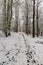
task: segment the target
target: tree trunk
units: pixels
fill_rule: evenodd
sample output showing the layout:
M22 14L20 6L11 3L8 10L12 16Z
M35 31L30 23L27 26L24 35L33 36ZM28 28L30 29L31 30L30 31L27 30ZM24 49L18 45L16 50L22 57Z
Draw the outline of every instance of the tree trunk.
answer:
M8 36L12 35L10 33L11 22L12 18L12 6L13 0L8 0L8 4L7 11L7 16L8 28Z
M15 28L15 32L18 32L18 23L19 13L19 9L18 2L16 3L15 12L15 24L16 22Z
M27 12L26 23L26 34L28 34L28 10L27 8Z
M28 34L28 2L29 1L25 0L26 2L26 34Z
M38 3L37 6L36 16L37 28L37 38L39 36L39 32L38 21Z
M5 34L6 38L7 36L7 23L6 12L6 0L4 0L4 5L3 12L4 10L3 14L4 16L3 26L3 30Z
M35 36L35 0L33 0L33 39Z

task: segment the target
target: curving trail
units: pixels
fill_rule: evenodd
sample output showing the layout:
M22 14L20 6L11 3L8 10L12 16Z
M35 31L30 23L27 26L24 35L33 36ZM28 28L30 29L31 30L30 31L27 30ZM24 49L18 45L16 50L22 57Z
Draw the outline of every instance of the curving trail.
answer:
M24 33L14 33L14 32L11 32L11 36L10 36L6 38L6 37L2 37L0 38L0 65L43 65L43 63L42 63L43 62L43 50L40 49L43 49L43 39L40 39L40 38L35 38L33 39L34 38L29 37L25 34ZM39 51L41 52L39 53ZM41 54L42 56L40 56ZM39 41L40 40L40 41ZM41 57L42 57L42 58ZM42 61L42 62L41 62Z
M25 52L27 56L27 65L39 65L43 65L43 64L40 64L40 62L38 56L37 56L35 51L33 50L29 44L30 43L26 41L28 41L26 36L24 35L26 34L22 34L24 41L25 46L26 44L27 51ZM37 58L36 59L36 57L37 57Z

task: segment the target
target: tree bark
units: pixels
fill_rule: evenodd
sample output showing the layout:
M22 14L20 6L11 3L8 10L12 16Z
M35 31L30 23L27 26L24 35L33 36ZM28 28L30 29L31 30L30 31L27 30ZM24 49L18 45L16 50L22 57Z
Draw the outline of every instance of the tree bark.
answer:
M16 1L15 12L15 24L16 22L15 27L15 32L18 32L18 25L19 13L19 2L18 4L19 0Z
M25 0L26 2L26 34L28 34L28 2L29 1Z
M12 6L13 0L8 0L8 4L7 11L7 16L8 28L8 36L12 35L10 33L11 22L12 18Z
M6 12L6 0L4 0L4 5L3 12L4 10L3 14L4 16L3 27L3 33L4 31L6 38L8 36L7 33L7 23Z
M37 38L39 36L39 32L38 25L38 4L37 7L37 12L35 13L37 13L36 17L37 27Z
M35 36L35 0L33 0L33 39Z

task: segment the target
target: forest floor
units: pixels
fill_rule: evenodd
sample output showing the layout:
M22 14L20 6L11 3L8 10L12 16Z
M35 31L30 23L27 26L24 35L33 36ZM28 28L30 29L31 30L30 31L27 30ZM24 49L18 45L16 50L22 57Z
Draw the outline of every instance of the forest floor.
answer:
M38 37L33 38L29 35L27 35L24 33L15 33L11 32L11 36L7 37L7 38L2 35L0 35L0 65L43 65L43 37L36 38ZM0 32L0 34L1 34L1 33Z

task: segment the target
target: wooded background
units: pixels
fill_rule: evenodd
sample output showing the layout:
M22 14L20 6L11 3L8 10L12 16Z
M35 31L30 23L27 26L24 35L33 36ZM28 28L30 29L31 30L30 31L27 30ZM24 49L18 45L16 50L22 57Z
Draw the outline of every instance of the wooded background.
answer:
M36 34L38 38L38 36L42 33L41 32L43 33L43 5L42 4L43 0L0 0L0 30L1 28L4 32L6 34L10 35L10 32L11 30L15 32L25 32L27 34L32 34L34 38Z

